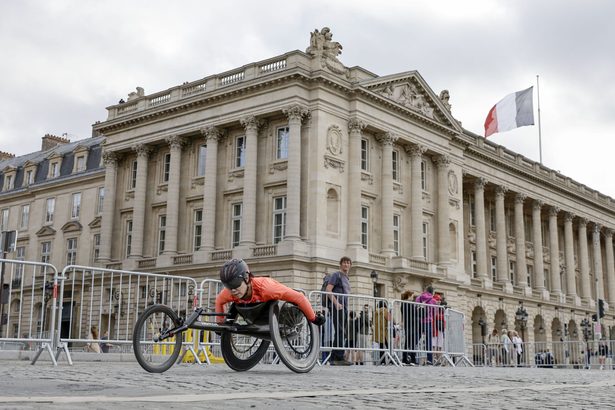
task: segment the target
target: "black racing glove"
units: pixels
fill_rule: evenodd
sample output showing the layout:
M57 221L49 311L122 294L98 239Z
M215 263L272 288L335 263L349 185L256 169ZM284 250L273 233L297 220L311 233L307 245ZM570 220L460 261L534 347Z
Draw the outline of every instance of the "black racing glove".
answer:
M324 315L322 313L318 312L312 322L313 323L318 326L321 326L325 324L326 323L326 319Z

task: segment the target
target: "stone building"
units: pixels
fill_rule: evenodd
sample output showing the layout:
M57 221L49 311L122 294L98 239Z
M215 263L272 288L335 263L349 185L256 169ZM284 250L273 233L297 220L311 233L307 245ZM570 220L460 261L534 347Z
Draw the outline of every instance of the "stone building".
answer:
M613 259L615 200L463 128L452 114L448 91L434 92L416 70L381 77L360 67L345 67L338 58L341 49L328 28L313 32L307 52L296 51L147 95L140 87L119 104L108 107L108 120L93 125L94 134L104 136L67 144L34 155L37 161L21 157L0 160L0 208L12 229L22 206L30 204L31 219L21 240L28 249L22 258L41 260L44 237L53 238L51 262L66 264L68 238L74 233L78 239L77 261L118 269L173 273L199 278L214 277L222 261L232 257L245 258L256 275L268 275L295 287L318 290L324 273L336 269L341 255L353 258L352 281L353 292L396 298L406 289L419 290L431 283L446 296L451 306L465 313L467 340L481 341L481 328L522 328L527 342L581 338L580 321L596 311L597 298L606 300L605 326L612 326L615 301L615 271ZM66 213L49 223L44 215L46 199L55 196ZM77 191L89 205L76 221L69 212ZM44 177L31 186L22 184L29 167ZM81 173L74 160L85 152L87 168ZM60 175L56 181L49 173L54 161L59 161ZM515 320L521 305L529 315L527 321ZM372 270L378 274L376 284L371 281Z

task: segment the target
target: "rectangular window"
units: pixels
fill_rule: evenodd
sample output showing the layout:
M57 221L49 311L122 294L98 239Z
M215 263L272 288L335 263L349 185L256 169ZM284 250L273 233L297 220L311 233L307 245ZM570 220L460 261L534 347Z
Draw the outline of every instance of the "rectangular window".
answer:
M80 172L85 170L85 156L78 156L76 160L76 172Z
M138 161L133 161L131 169L131 177L129 185L129 189L135 189L136 186L137 174Z
M541 227L542 243L543 247L548 247L549 245L549 229L546 221L545 221L541 223Z
M166 229L166 215L160 215L159 217L158 234L158 254L162 254L163 253L165 249Z
M12 282L12 287L15 289L21 286L22 279L24 271L24 265L20 264L15 264L15 273ZM20 246L16 248L16 260L22 261L25 260L25 246Z
M469 213L469 221L471 226L475 226L475 205L474 196L471 194L468 195Z
M278 128L277 132L276 155L276 159L288 159L288 149L289 131L289 127L281 127L283 128Z
M76 263L77 247L77 238L68 238L67 241L67 253L66 264L69 265L75 265Z
M198 154L197 169L197 176L204 176L205 174L206 159L207 151L207 146L203 144L199 146Z
M239 245L241 238L241 233L242 211L242 203L232 204L232 218L231 223L232 229L232 247L235 247Z
M400 178L399 161L399 151L393 149L392 154L392 172L393 180L399 182Z
M514 277L515 279L516 262L514 261L509 261L509 276L511 284L515 285L515 282Z
M186 282L183 282L179 283L175 283L174 286L174 295L178 296L179 297L185 297L187 294L187 284Z
M533 226L531 216L529 215L525 215L524 218L525 239L528 243L533 241L533 237L532 226Z
M367 139L362 139L361 142L361 170L365 171L369 171L369 144Z
M6 209L2 209L0 219L0 231L3 231L8 230L9 214L9 208L4 208Z
M78 219L80 215L81 199L81 193L74 193L72 196L71 217L73 219Z
M13 176L11 175L5 175L5 183L4 190L11 190L13 187Z
M488 204L490 219L490 230L494 232L496 231L496 212L495 205L493 201L489 201Z
M131 220L127 220L126 222L125 239L125 257L129 257L131 255L132 233L133 221Z
M273 199L274 203L273 216L273 243L276 244L280 242L284 237L285 233L286 219L286 196L278 197Z
M421 186L423 191L427 191L428 189L427 176L427 165L424 159L421 162Z
M200 250L202 245L202 240L203 218L203 213L202 209L194 209L193 230L193 250L196 251Z
M491 265L492 281L495 282L497 281L497 259L495 256L491 256Z
M477 270L477 256L475 251L471 251L471 262L472 276L473 278L477 278L478 277Z
M41 262L44 263L49 263L51 254L51 241L41 242Z
M25 183L28 185L32 184L34 181L34 174L33 170L28 170L27 172L26 170Z
M53 162L51 165L50 177L54 178L59 176L59 165L57 162Z
M48 198L46 201L45 223L52 223L54 219L55 203L55 198Z
M100 241L101 235L99 234L94 234L93 239L93 250L92 252L93 262L95 262L99 259L100 251Z
M531 265L527 265L527 285L528 287L532 287L533 285L533 266Z
M27 229L29 225L29 218L30 206L31 205L27 204L21 207L20 228L23 229Z
M97 201L97 205L96 210L98 215L102 214L104 205L105 188L103 187L99 187L98 190Z
M369 208L365 206L361 206L361 241L363 249L368 249L369 229Z
M170 168L171 154L167 152L164 156L163 161L163 169L162 182L169 182Z
M245 165L245 156L246 140L245 136L240 136L236 138L235 157L235 167L238 168L243 168Z
M507 234L510 238L514 236L513 229L514 226L513 221L513 214L512 210L509 208L505 210L506 220L506 226Z
M428 253L429 233L429 225L427 222L423 222L422 227L422 240L423 256L427 261L428 259Z
M400 218L402 218L398 215L393 215L393 245L395 253L398 257L400 254Z

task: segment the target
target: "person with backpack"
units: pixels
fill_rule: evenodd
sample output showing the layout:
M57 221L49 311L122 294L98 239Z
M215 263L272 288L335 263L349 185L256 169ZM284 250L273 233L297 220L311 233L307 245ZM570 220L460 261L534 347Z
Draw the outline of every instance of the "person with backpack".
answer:
M345 338L348 319L348 299L346 295L350 294L351 290L349 279L349 272L352 265L351 259L344 255L340 260L340 270L333 273L329 279L326 288L327 296L333 324L335 331L333 347L338 349L332 350L332 365L351 365L352 363L344 359Z
M424 306L425 312L424 318L422 320L422 332L424 332L425 342L425 349L427 353L427 364L430 365L433 363L432 336L433 329L432 327L435 310L433 307ZM434 298L434 292L433 288L430 284L421 295L416 300L417 303L428 305L435 305L438 303Z

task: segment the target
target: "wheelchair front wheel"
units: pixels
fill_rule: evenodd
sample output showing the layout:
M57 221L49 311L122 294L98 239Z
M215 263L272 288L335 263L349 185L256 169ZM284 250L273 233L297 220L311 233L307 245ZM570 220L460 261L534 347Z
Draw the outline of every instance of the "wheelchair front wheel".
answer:
M315 365L318 359L319 347L319 334L318 327L309 321L298 307L290 302L280 301L271 305L269 314L271 338L277 353L281 361L291 370L298 373L305 373L310 371Z
M181 351L182 343L182 333L161 341L158 339L169 330L180 326L180 321L178 316L170 307L163 305L154 305L147 308L139 317L135 325L133 333L133 351L138 362L146 371L153 373L161 373L169 369L176 361Z

